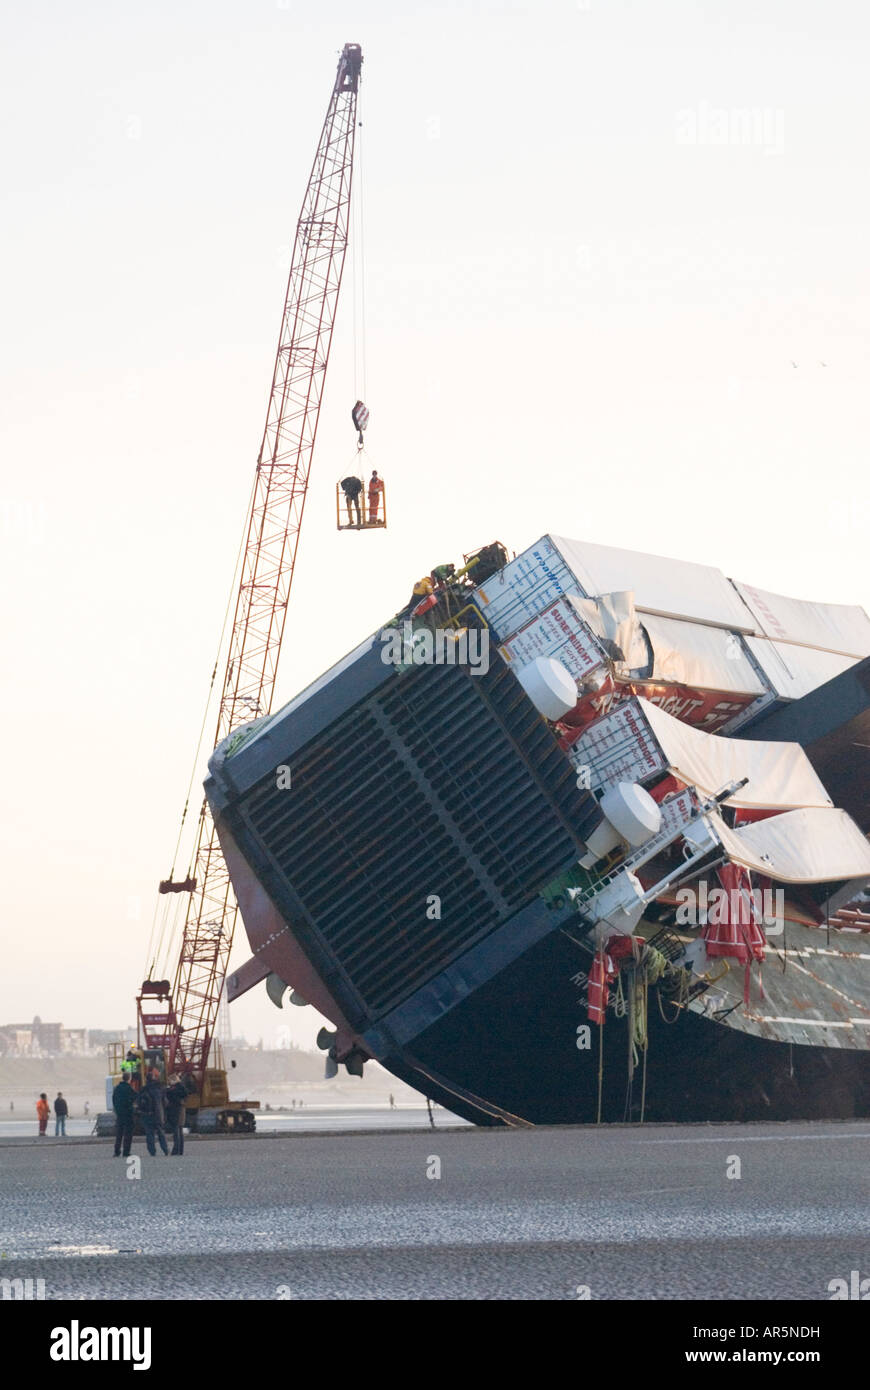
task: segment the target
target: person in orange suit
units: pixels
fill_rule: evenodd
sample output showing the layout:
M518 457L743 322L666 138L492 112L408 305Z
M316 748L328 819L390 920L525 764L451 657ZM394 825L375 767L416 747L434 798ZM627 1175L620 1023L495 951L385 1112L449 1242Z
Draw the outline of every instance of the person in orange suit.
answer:
M376 524L378 520L378 512L380 497L384 490L384 486L383 482L379 477L377 471L373 470L368 486L369 524Z
M39 1137L45 1137L50 1110L46 1093L41 1093L36 1105L37 1114L39 1126Z

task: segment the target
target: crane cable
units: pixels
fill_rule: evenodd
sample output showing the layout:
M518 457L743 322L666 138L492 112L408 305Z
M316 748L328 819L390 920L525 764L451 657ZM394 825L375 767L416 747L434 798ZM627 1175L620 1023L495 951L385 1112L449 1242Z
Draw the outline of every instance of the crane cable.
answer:
M249 520L255 496L259 473L257 468L254 475L249 504L246 513L221 629L218 647L214 661L205 705L175 846L169 878L173 880L179 850L186 821L193 784L199 764L204 735L214 692L214 687L234 597L237 592L237 580L244 551L249 524ZM148 978L152 978L156 960L161 956L167 923L170 913L170 905L165 902L156 948L154 944L157 916L160 904L159 895L153 913L146 960L150 957L151 965L146 973ZM177 931L179 902L175 902L175 919L169 934L167 950ZM197 841L193 842L188 862L187 877L191 874ZM200 809L200 822L204 811L204 802Z
M356 217L352 237L353 314L354 390L356 399L365 401L367 388L366 379L366 285L363 156L363 124L360 118L361 101L358 97L357 112L356 158L356 197L353 201Z

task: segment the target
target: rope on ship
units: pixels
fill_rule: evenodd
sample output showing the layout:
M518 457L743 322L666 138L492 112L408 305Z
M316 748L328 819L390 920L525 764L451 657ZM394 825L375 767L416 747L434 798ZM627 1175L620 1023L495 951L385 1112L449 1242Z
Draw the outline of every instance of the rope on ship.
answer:
M645 1048L643 1052L642 1075L641 1103L640 1112L640 1123L643 1124L645 1116L645 1104L646 1090L648 1049Z
M642 1059L642 1084L640 1122L643 1123L645 1112L647 1061L649 1045L649 1008L648 1001L649 985L655 985L671 967L666 955L647 943L643 947L637 964L630 967L632 977L629 985L628 1000L628 1080L625 1105L625 1119L630 1120L633 1101L633 1082L635 1072ZM680 984L689 992L685 977L681 976Z
M601 1125L604 1060L603 1048L604 1040L604 1029L603 1024L598 1028L599 1038L599 1057L598 1080L598 1090L597 1113L596 1124Z
M681 952L668 949L667 942L655 945L650 941L617 933L598 945L587 980L587 1004L589 1020L599 1027L599 1045L596 1125L602 1123L604 1070L604 1026L608 1007L616 1018L626 1018L627 1046L627 1080L623 1116L623 1122L630 1122L633 1109L633 1083L636 1070L642 1068L640 1107L640 1123L645 1119L649 1041L649 987L655 986L660 1015L665 1024L674 1024L682 1011L687 1008L693 993L691 972L683 966L674 964L673 955ZM672 1018L666 1013L662 984L675 1011ZM729 967L726 961L720 975L728 972Z
M622 981L621 972L617 977L615 994L613 1008L614 1016L620 1018L624 1017L628 1008L628 1003L625 997Z
M682 971L677 982L677 989L671 996L671 1001L674 1006L673 1016L669 1018L665 1011L661 991L657 991L657 996L660 1015L664 1023L670 1026L676 1023L681 1013L687 1006L689 1000L690 986L690 979L687 971Z

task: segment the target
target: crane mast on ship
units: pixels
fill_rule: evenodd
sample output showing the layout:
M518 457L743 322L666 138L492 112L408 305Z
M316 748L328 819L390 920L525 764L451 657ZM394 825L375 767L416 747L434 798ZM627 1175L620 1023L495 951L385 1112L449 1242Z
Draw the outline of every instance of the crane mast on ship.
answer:
M297 554L335 317L348 244L358 96L362 59L361 46L349 43L343 48L297 226L264 431L258 457L215 732L215 746L240 726L270 712ZM146 979L136 1002L141 1033L147 1048L163 1049L167 1070L192 1077L203 1100L210 1058L238 909L209 808L203 799L191 871L183 882L164 881L160 891L189 893L174 983Z

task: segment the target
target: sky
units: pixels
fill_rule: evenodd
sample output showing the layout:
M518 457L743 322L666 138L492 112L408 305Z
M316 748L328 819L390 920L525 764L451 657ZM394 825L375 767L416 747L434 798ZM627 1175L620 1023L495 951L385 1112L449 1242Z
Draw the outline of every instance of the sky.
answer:
M239 0L46 3L7 16L0 65L0 128L4 133L0 467L4 727L0 1023L40 1016L72 1026L126 1026L145 967L158 880L168 875L263 427L295 225L342 44L362 43L362 234L347 262L278 681L276 708L399 608L418 575L496 538L517 552L548 532L718 565L731 577L797 597L870 606L867 552L868 329L870 188L866 176L870 20L861 4L682 0L467 0L436 4ZM355 462L350 409L361 386L362 334L352 312L364 289L368 459L387 480L390 528L383 535L335 532L335 483ZM232 1033L309 1046L319 1023L310 1009L277 1014L259 989L231 1008ZM234 961L250 954L239 929Z

